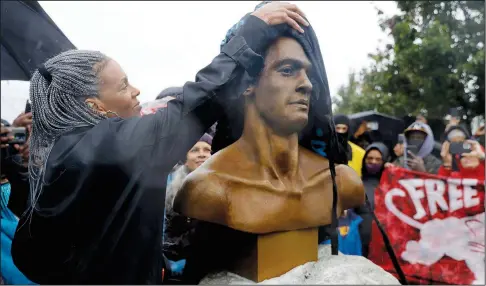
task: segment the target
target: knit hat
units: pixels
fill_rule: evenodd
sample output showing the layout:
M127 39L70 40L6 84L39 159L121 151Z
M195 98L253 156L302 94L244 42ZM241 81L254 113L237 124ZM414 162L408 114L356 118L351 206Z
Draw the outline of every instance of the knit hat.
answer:
M201 141L206 143L210 145L212 145L212 143L213 137L210 135L206 133L198 140L200 142Z

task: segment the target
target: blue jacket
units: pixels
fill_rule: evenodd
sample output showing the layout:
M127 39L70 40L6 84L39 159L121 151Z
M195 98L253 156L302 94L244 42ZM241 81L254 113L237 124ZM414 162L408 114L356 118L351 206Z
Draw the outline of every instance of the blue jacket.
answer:
M339 251L347 255L362 255L362 247L360 235L359 230L359 225L363 219L359 215L355 214L352 210L348 210L346 216L339 219L339 228L338 235ZM330 240L326 240L321 244L330 244Z
M12 258L11 249L12 242L18 223L18 219L7 206L10 195L10 183L1 184L0 208L1 218L1 262L0 266L2 278L6 284L14 285L16 284L27 285L25 284L36 285L25 277L15 265Z

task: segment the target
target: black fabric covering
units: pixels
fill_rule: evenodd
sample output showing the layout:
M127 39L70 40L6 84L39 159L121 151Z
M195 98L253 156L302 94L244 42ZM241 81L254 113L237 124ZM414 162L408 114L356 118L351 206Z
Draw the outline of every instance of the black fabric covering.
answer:
M46 13L37 1L0 1L1 12L0 23L1 39L1 80L30 80L31 74L37 67L48 59L62 52L76 48L62 32Z

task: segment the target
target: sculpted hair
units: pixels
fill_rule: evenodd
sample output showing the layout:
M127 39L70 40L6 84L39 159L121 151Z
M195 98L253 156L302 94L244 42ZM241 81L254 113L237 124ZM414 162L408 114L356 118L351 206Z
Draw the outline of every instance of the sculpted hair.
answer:
M46 61L41 69L34 72L30 82L30 99L32 107L33 121L30 143L29 174L30 178L30 203L33 211L44 184L45 164L55 142L59 137L75 128L93 126L106 117L91 108L85 103L85 99L99 96L99 74L104 68L110 59L99 51L71 50L62 53Z

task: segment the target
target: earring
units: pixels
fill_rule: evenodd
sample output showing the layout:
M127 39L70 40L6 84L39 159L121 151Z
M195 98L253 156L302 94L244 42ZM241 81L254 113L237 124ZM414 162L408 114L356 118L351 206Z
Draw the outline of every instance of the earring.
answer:
M108 112L107 110L105 114L108 115L106 114L111 114L117 117L119 117L119 115L117 113L110 110L108 110Z
M87 103L87 104L89 108L93 109L94 105L94 103L90 102Z

